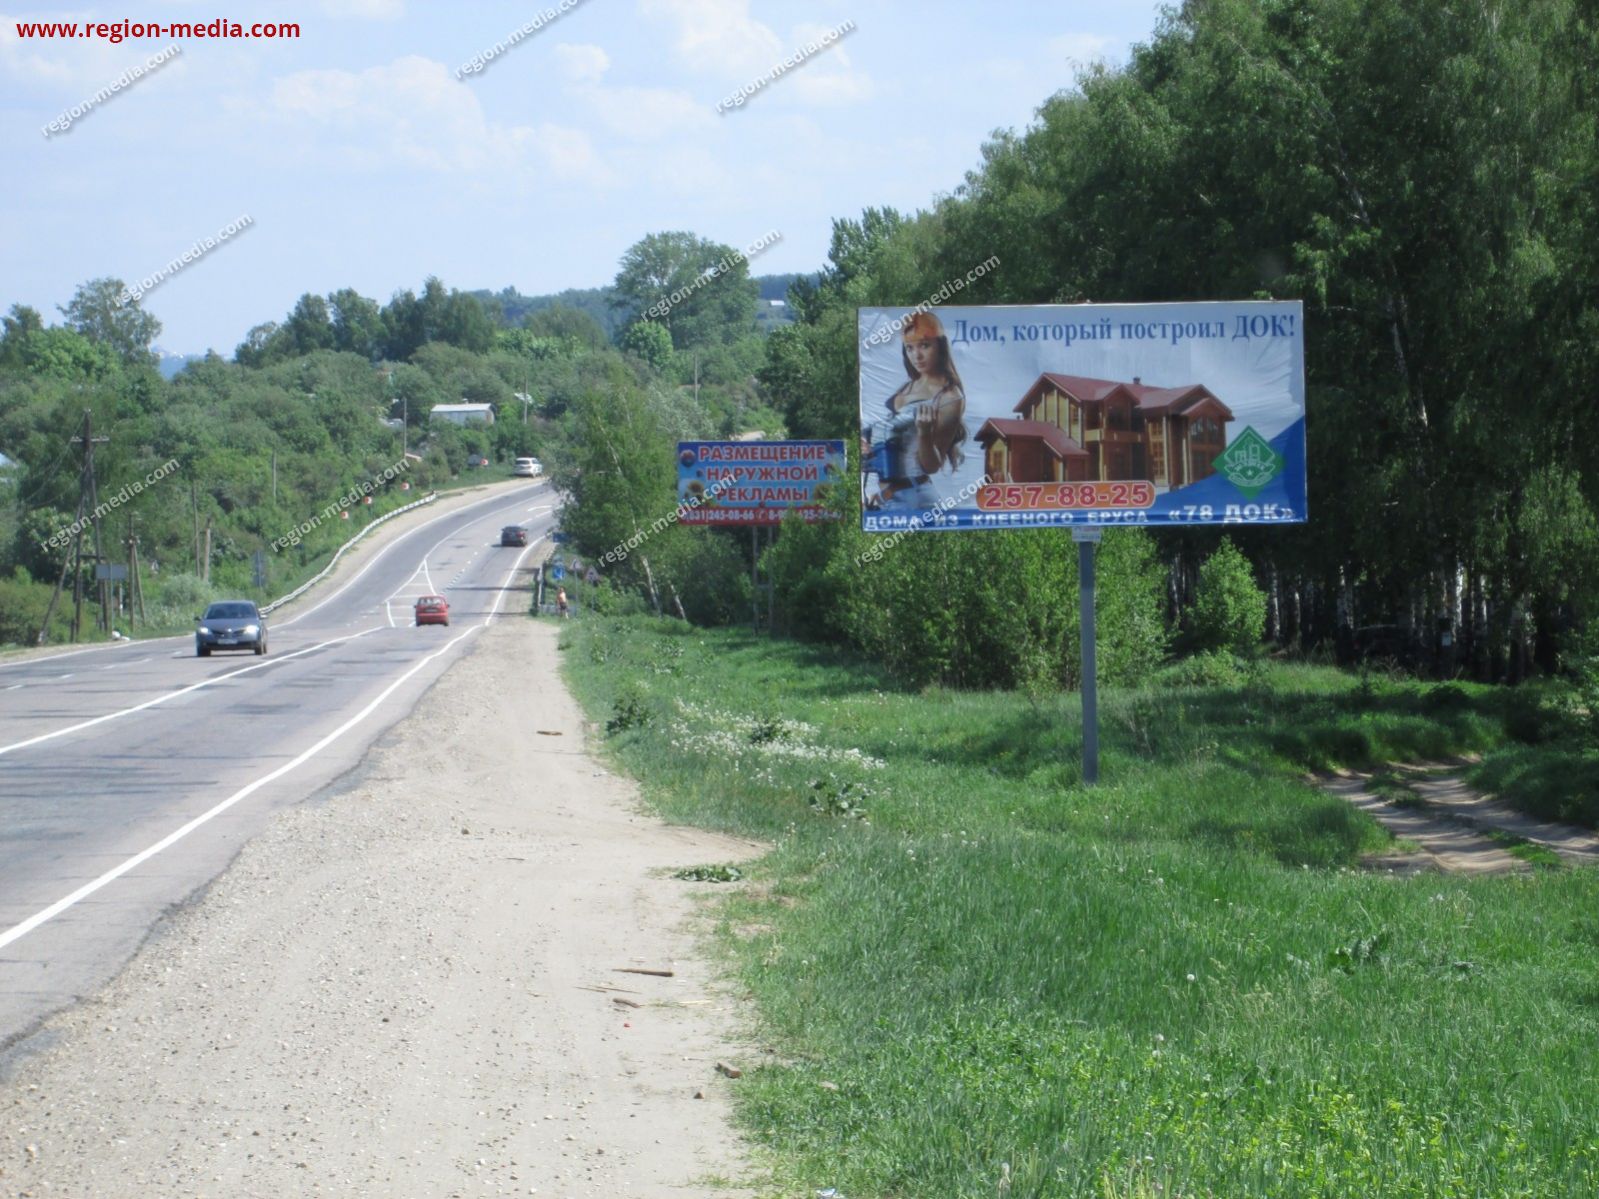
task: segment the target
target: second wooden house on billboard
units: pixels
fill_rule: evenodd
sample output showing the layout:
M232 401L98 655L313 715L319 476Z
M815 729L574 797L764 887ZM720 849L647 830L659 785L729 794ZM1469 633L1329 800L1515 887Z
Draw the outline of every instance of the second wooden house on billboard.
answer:
M986 473L993 482L1064 482L1146 480L1162 490L1176 489L1214 474L1214 460L1226 447L1226 424L1235 418L1231 411L1201 383L1162 388L1144 384L1138 376L1127 382L1045 372L1014 406L1017 418L990 418L975 436L984 449Z

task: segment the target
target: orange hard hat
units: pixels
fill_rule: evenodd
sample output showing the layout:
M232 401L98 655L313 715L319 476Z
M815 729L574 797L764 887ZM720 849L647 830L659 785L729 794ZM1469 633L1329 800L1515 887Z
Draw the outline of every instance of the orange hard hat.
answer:
M930 312L914 313L906 322L903 329L903 340L910 340L914 338L926 338L935 339L945 337L945 332L940 321Z

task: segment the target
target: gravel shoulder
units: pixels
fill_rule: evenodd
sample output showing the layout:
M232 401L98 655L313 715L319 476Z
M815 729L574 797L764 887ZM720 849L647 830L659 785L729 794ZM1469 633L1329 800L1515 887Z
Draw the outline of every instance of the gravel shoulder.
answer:
M513 618L475 634L476 644L338 787L279 816L203 894L162 923L113 984L0 1057L0 1196L462 1196L528 1194L580 1197L736 1195L721 1182L745 1169L728 1122L728 1081L715 1064L735 1058L739 1014L729 989L700 950L700 901L716 887L670 880L669 868L750 858L760 846L662 823L639 812L635 789L584 753L582 715L559 680L555 626Z

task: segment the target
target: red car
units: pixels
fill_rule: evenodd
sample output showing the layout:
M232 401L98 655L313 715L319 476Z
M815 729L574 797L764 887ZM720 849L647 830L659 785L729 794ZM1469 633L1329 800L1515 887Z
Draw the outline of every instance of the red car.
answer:
M434 624L449 626L449 603L442 595L421 596L415 603L415 625Z

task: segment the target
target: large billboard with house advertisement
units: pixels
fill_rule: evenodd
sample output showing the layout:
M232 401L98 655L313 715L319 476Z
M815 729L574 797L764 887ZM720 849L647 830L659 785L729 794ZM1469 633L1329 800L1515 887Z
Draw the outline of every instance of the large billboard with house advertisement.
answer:
M1298 301L859 309L862 523L866 531L1121 525L1280 524L1306 521L1305 417L1303 310Z

